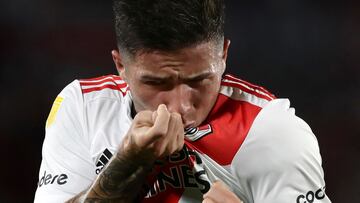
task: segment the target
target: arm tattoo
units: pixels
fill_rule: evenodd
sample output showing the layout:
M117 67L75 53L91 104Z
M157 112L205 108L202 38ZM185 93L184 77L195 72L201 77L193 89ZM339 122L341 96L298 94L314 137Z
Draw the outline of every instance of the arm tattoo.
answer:
M153 164L148 161L148 152L144 151L132 150L122 153L117 153L111 160L106 168L99 175L94 184L87 190L68 201L68 203L84 202L88 203L93 202L99 203L116 202L134 202L139 196L142 186L146 179L146 177L151 171Z

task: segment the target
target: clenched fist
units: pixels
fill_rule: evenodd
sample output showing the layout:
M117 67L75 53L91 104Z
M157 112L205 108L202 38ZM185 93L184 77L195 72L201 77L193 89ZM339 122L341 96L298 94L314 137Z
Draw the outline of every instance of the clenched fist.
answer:
M184 127L182 121L181 115L177 113L172 113L168 111L167 106L161 103L156 111L142 111L138 113L135 117L131 126L126 136L121 148L123 152L136 151L141 152L145 152L146 157L147 161L154 161L159 158L169 155L179 150L181 150L184 144Z

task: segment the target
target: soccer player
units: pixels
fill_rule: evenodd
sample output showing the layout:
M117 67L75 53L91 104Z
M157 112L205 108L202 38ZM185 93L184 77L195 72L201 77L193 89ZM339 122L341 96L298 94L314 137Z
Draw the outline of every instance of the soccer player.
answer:
M35 202L151 202L262 203L326 203L330 202L325 192L325 184L318 144L309 126L296 116L287 99L279 99L263 88L224 73L230 41L224 37L224 0L114 0L115 24L118 50L112 50L112 56L119 75L109 75L91 79L76 80L67 86L56 98L46 123L46 135L43 145L43 156Z

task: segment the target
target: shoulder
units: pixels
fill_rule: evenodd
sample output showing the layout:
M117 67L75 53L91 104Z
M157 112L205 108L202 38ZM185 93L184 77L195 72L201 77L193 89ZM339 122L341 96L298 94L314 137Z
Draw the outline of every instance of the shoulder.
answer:
M128 85L126 83L120 76L114 75L106 75L104 76L87 79L78 79L83 94L85 94L97 92L104 90L109 90L107 89L115 90L119 92L124 95L125 95L128 89Z
M128 92L129 89L127 84L120 76L114 75L106 75L104 76L87 79L78 79L77 81L81 90L81 92L83 96L86 100L93 99L98 97L117 98L121 98L125 96Z
M205 123L210 124L212 133L211 136L207 136L196 141L197 148L222 165L226 165L230 164L238 150L243 145L243 141L247 139L248 133L253 124L254 120L262 109L271 101L273 100L274 96L262 87L254 85L229 75L225 75L222 80L218 97ZM222 148L218 148L218 143L222 143ZM222 150L226 148L226 152Z
M303 142L317 143L316 139L307 123L295 115L295 109L290 106L290 101L287 99L277 98L269 91L262 87L243 80L231 75L225 75L223 78L220 93L232 100L248 103L248 106L253 106L258 107L258 113L254 115L254 120L249 130L249 132L245 142L249 142L253 139L258 140L265 140L275 144L277 142L292 144ZM242 111L247 109L243 108Z
M261 174L267 171L282 170L286 170L286 167L295 167L296 162L306 162L310 156L317 162L321 164L321 160L317 140L307 123L295 115L295 109L290 107L290 101L287 99L277 99L274 95L264 88L250 83L227 74L222 81L221 93L234 100L241 101L249 104L244 106L238 111L245 112L257 108L256 113L247 113L241 115L241 119L245 119L253 118L245 139L233 160L233 164L237 165L241 163L247 163L246 166L241 167L241 173L249 175L251 174L256 175Z
M107 75L99 77L86 79L77 79L72 82L65 87L60 93L55 100L54 104L59 103L70 103L75 108L81 108L90 102L101 99L103 101L122 101L124 97L128 94L129 89L127 83L118 76L114 75Z
M76 106L79 105L83 105L83 104L98 98L113 99L120 100L126 96L129 89L127 83L118 76L114 75L106 75L104 76L87 79L77 79L72 82L65 87L59 94L56 99L55 102L70 102Z
M227 75L224 75L221 83L220 94L224 95L233 100L239 101L243 101L262 108L270 101L274 100L276 97L266 89L264 87L257 85L251 83L241 79L229 74L225 74Z
M245 151L248 150L253 150L258 151L255 153L261 154L269 159L266 160L274 160L268 163L271 164L280 164L275 166L283 167L285 162L290 162L290 163L303 158L307 155L315 155L317 159L320 159L318 144L316 138L308 124L300 118L295 115L295 109L290 107L290 103L288 99L275 99L268 103L257 115L241 150Z
M320 154L317 140L311 129L305 121L295 115L295 110L291 108L289 100L285 99L275 99L267 104L259 113L255 119L253 124L249 131L248 135L236 156L234 162L247 163L247 167L242 168L245 176L254 177L269 173L279 173L278 175L310 170L315 174L322 173L321 164L322 160ZM316 171L312 169L319 169Z
M295 109L290 106L290 101L287 99L276 99L270 102L269 102L267 106L261 110L259 114L255 120L253 127L250 132L252 137L255 139L259 138L263 141L267 141L270 143L282 146L282 150L288 150L288 152L292 152L301 151L300 149L303 149L307 147L315 147L317 150L317 142L316 138L308 124L302 119L295 115ZM289 155L292 153L286 153Z
M72 124L70 123L79 123L82 125L76 125L81 127L82 131L87 134L88 128L89 128L88 123L93 120L96 122L98 121L94 118L101 119L111 115L108 112L115 113L114 109L118 109L124 105L125 110L128 106L130 95L126 97L128 89L127 84L118 76L110 75L87 79L77 79L69 84L59 93L54 102L46 123L46 127L48 131L52 131L58 128L54 126L64 125L64 123Z
M254 95L258 97L269 101L274 99L276 98L274 94L273 94L265 88L261 86L248 82L230 74L225 74L227 75L224 75L221 83L222 87L231 87L236 90L245 93Z
M217 100L209 116L210 120L215 116L221 116L223 117L229 114L234 118L237 124L242 126L241 131L245 133L244 136L247 136L248 131L252 126L254 120L262 110L264 108L272 101L277 98L275 96L263 87L250 83L231 75L228 74L223 76L219 93Z
M237 153L232 163L232 169L240 182L245 186L248 182L253 186L248 189L254 199L260 202L268 202L264 200L278 200L275 202L286 202L290 199L296 200L297 197L302 197L301 194L307 194L308 191L322 191L325 185L324 178L324 173L322 167L322 161L317 140L307 123L295 115L295 110L291 108L289 100L285 99L275 99L270 102L260 111L253 124L243 144Z

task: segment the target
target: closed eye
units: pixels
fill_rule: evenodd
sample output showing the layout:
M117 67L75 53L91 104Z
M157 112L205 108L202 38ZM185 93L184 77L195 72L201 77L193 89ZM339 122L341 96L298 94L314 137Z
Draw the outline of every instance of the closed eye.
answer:
M194 87L196 86L200 86L206 84L207 84L207 82L211 81L211 76L209 75L203 75L205 76L194 77L196 78L187 79L186 82L187 84Z
M166 83L166 81L158 80L147 80L145 81L142 82L148 85L155 86L165 85Z

